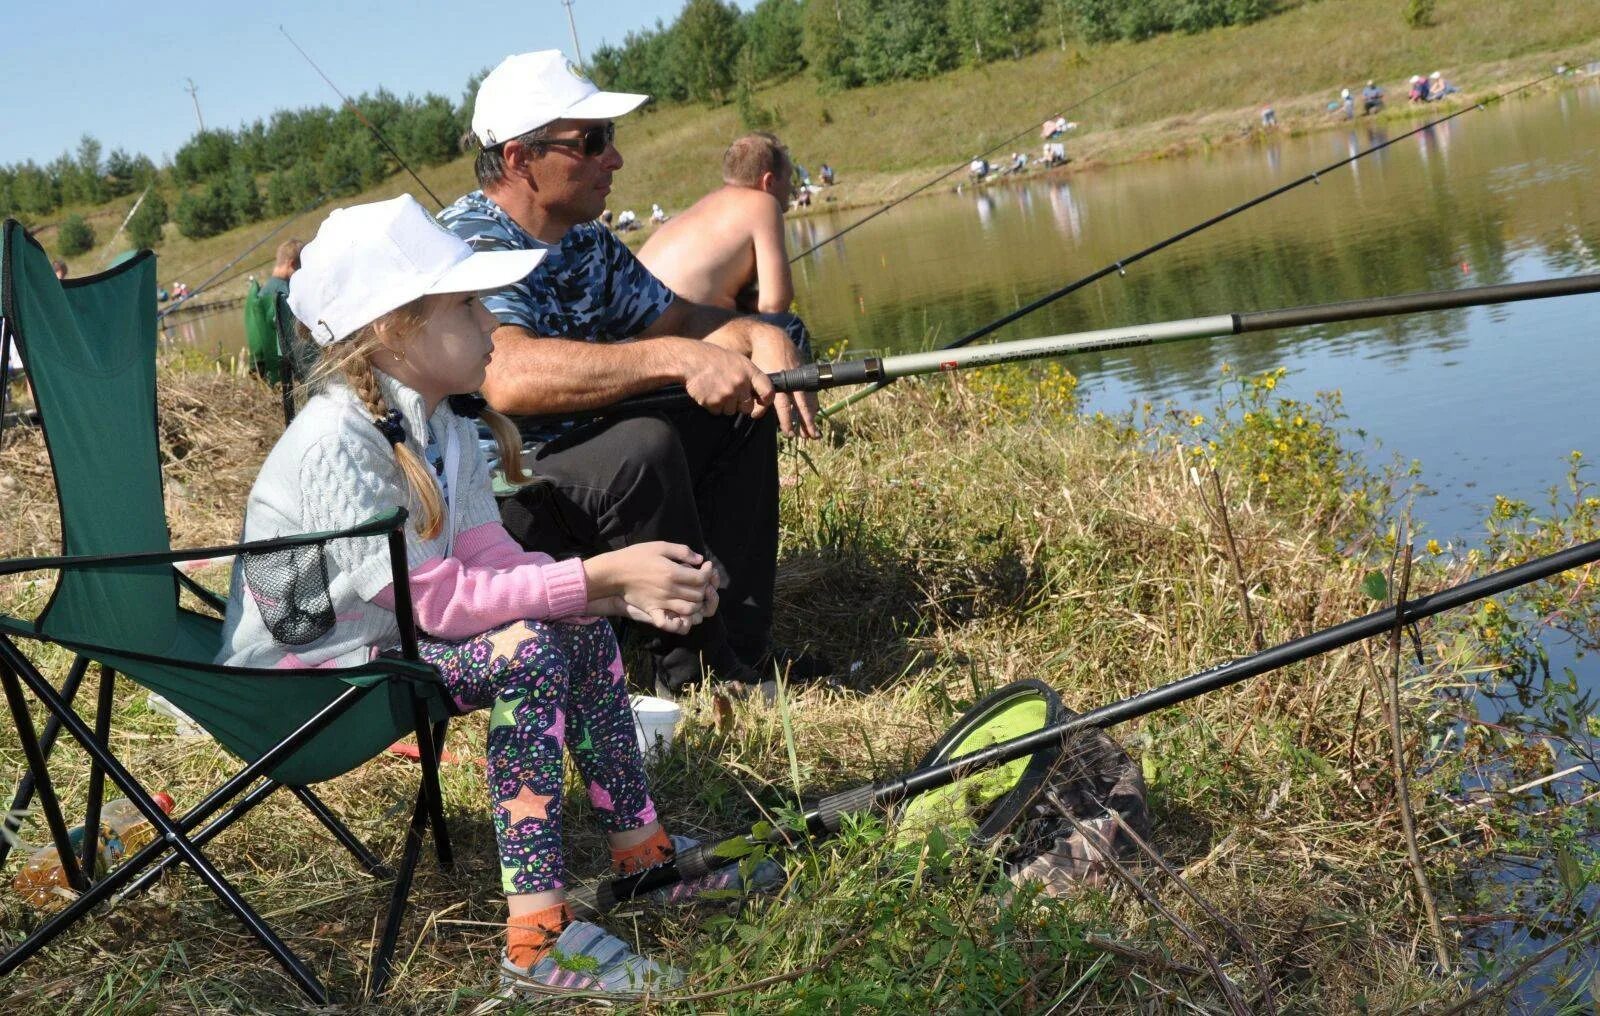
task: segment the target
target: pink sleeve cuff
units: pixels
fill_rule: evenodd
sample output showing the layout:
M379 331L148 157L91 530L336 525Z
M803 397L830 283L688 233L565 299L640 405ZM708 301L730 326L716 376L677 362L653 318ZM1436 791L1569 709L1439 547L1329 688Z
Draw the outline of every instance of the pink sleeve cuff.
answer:
M582 559L572 558L563 561L550 563L542 567L551 618L563 618L581 614L588 604L587 582Z

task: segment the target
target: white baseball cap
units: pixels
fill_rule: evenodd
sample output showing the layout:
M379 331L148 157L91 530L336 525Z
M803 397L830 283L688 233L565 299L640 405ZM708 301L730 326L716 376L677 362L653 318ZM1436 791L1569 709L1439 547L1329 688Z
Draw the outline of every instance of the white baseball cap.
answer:
M489 147L512 139L561 118L604 120L628 114L650 98L644 94L603 92L560 51L552 49L508 56L483 79L477 91L471 127L480 144Z
M322 347L343 339L385 314L425 295L484 291L501 288L528 276L544 257L545 250L476 251L434 219L412 196L407 194L388 200L333 210L301 253L301 267L292 277L288 299L291 310Z

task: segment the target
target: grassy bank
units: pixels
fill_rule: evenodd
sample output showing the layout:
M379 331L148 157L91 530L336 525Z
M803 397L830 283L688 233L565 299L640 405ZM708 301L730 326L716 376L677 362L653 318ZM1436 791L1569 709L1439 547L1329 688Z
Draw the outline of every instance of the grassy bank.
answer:
M1025 676L1047 681L1077 710L1100 705L1373 608L1362 591L1366 552L1386 561L1385 539L1371 536L1382 498L1339 444L1336 403L1285 400L1273 374L1228 380L1223 405L1136 422L1074 415L1071 377L992 372L898 386L848 414L824 443L785 458L780 640L818 643L850 669L850 691L797 690L778 708L744 707L720 723L706 697L694 699L678 744L653 770L654 791L672 828L702 837L739 829L800 792L828 792L909 769L965 705L988 689ZM1256 1011L1396 1012L1459 998L1462 987L1429 971L1429 939L1406 864L1381 705L1388 652L1376 645L1339 652L1115 729L1148 777L1157 848L1194 895L1146 864L1132 876L1163 909L1120 880L1061 901L1004 893L991 855L924 836L898 847L879 821L852 825L840 840L790 857L785 891L736 912L628 910L610 921L615 931L692 973L689 990L719 995L649 1008L676 1012L1043 1012L1067 1000L1082 1009L1228 1012L1227 991ZM197 884L181 875L54 946L0 986L5 1008L39 1011L299 1010L290 985ZM491 985L502 907L481 767L482 714L456 724L444 780L459 870L421 869L389 1012L471 1012ZM270 802L213 847L213 857L345 998L360 990L386 884L367 879L289 804ZM270 392L230 375L170 369L162 376L170 510L179 546L231 539L256 463L279 429ZM156 786L189 806L229 763L207 740L173 741L171 724L125 686L116 703L115 746ZM1 450L0 555L53 550L51 497L37 433L12 433ZM415 768L383 758L327 785L323 796L392 860ZM1438 731L1438 696L1478 662L1466 643L1403 671L1400 697L1408 763L1419 766ZM1443 893L1473 834L1440 791L1454 788L1458 769L1436 765L1413 786L1432 884ZM569 788L570 862L585 877L600 872L604 855L578 788ZM35 918L0 887L0 940L19 936ZM14 582L0 586L0 610L36 611L46 591ZM88 769L62 756L56 781L70 799L85 793ZM15 737L0 729L0 773L8 782L23 767ZM1424 566L1418 584L1442 582L1443 567Z
M826 160L839 172L839 183L825 192L819 208L876 204L902 193L1008 136L1145 67L1150 69L1070 113L1083 127L1067 140L1075 171L1109 163L1160 156L1255 138L1262 104L1276 107L1282 133L1312 130L1344 123L1325 106L1340 90L1374 78L1386 88L1392 106L1381 118L1407 121L1422 112L1403 103L1406 77L1440 68L1463 89L1462 103L1545 74L1557 61L1580 64L1600 57L1600 30L1586 5L1546 0L1440 0L1433 28L1410 29L1394 0L1333 0L1303 5L1251 26L1092 47L1077 43L927 81L898 83L825 95L804 75L759 91L754 101L777 116L777 130L811 171ZM647 211L652 201L677 211L717 184L722 148L743 129L734 108L685 105L651 111L625 120L620 142L628 163L616 179L613 206ZM198 242L182 238L170 223L162 249L162 278L197 284L283 220L270 220ZM472 187L470 161L464 158L421 171L428 186L447 201ZM131 204L131 198L88 211L104 246ZM343 203L422 191L408 175L399 172L378 188ZM282 234L308 237L326 210L318 209ZM96 270L100 249L68 261L74 275ZM271 243L238 265L259 269ZM1015 146L1037 151L1031 134Z

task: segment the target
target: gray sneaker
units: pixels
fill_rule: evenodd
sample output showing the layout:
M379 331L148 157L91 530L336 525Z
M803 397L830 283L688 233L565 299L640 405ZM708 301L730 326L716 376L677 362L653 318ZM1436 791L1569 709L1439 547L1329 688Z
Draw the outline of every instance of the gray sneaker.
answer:
M502 953L501 987L520 993L541 996L599 994L641 996L675 988L683 982L683 972L638 955L623 942L597 925L582 921L575 921L567 925L546 956L529 968L517 967Z

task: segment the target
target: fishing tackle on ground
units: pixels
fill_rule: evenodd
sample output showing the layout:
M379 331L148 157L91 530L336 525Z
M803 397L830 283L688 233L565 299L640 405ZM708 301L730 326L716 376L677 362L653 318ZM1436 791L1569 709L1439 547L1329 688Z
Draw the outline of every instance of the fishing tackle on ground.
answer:
M955 751L946 751L942 759L905 775L857 787L826 797L804 813L802 831L785 831L765 822L746 832L685 851L665 865L569 892L568 902L580 916L603 913L619 903L681 880L693 879L766 847L791 847L807 839L820 839L838 832L846 816L869 811L882 811L987 771L1051 750L1078 755L1082 736L1312 658L1466 605L1600 560L1599 539L1388 607L1042 727L1032 732L985 746L969 735L957 735ZM1006 800L1003 792L994 803Z

